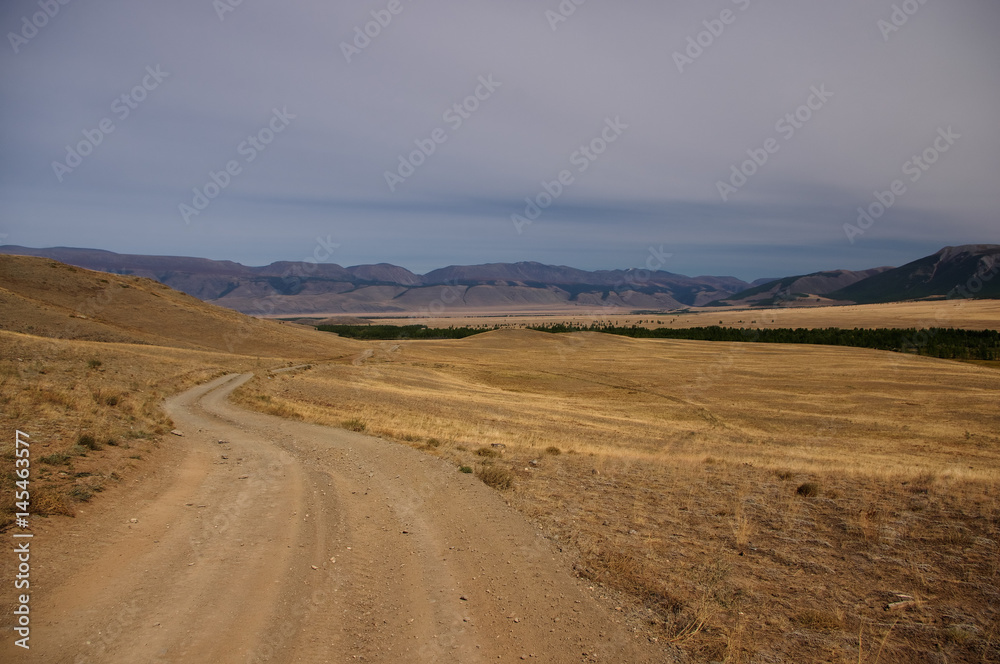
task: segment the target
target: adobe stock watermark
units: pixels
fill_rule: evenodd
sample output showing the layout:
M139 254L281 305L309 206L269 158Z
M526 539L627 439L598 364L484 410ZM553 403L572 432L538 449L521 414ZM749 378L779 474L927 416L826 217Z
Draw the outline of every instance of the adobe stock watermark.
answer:
M384 178L390 191L394 193L397 187L415 174L418 170L436 150L449 139L449 130L439 127L431 131L428 137L415 139L413 143L417 147L406 155L398 154L398 164L395 171L384 170ZM442 119L450 128L451 134L458 131L480 107L482 103L489 99L503 83L493 79L493 74L478 77L478 83L473 93L446 109L442 115Z
M37 5L42 10L34 13L30 16L22 16L20 29L16 32L12 31L8 32L8 39L15 54L19 53L21 48L38 35L40 30L46 27L53 18L60 13L61 7L67 5L72 0L38 0Z
M389 0L384 9L376 10L371 10L372 20L354 27L353 38L350 42L342 40L339 46L348 64L350 64L355 56L360 55L393 21L395 17L402 13L405 8L401 0Z
M868 230L898 202L901 197L908 192L908 184L902 179L894 179L885 190L873 192L874 200L866 207L857 207L858 216L855 224L845 223L843 228L848 240L853 244L856 237L863 235ZM902 165L901 171L911 185L917 182L940 160L941 155L949 151L961 137L949 126L945 129L939 127L935 138L931 145L920 153L914 155Z
M235 149L238 155L243 156L243 163L236 159L229 160L218 172L209 170L207 182L200 187L196 186L192 190L193 194L190 205L181 202L178 207L180 215L186 224L190 224L192 217L198 216L232 183L233 179L243 172L243 164L251 164L275 140L276 136L284 131L297 116L288 112L287 107L280 109L274 108L270 119L262 128L239 143Z
M746 153L749 158L738 165L731 165L729 181L717 180L716 185L722 201L727 202L731 196L743 188L756 173L767 164L771 157L780 151L781 143L775 136L764 141L762 147L748 149ZM810 89L811 93L803 104L794 111L779 118L775 125L775 130L784 142L787 142L814 117L815 113L822 109L834 95L826 89L825 84L821 84L818 88L814 85Z
M610 299L612 293L620 296L619 289L632 288L641 288L651 281L654 273L663 269L675 254L664 251L664 247L662 243L658 248L652 245L647 248L648 254L645 260L645 269L640 268L627 271L624 276L611 285L608 290L608 296L603 303L592 309L588 309L584 314L585 318L583 324L584 328L592 327L608 316L614 315L620 307ZM587 344L584 337L570 334L557 348L557 353L561 362L566 362L570 356Z
M927 0L905 0L900 4L893 4L891 13L888 19L879 19L876 24L882 35L885 42L888 42L891 35L897 32L909 22L910 18L916 15L923 5L927 4Z
M325 238L321 236L315 237L315 244L311 253L285 269L280 277L280 289L285 292L299 292L303 287L306 280L318 269L320 264L328 262L342 245L334 241L329 233ZM251 316L264 317L272 315L280 302L281 292L276 288L273 293L261 299L254 300L254 310L242 312ZM223 338L229 353L235 352L241 343L255 335L257 331L245 326L234 333L226 333Z
M566 22L570 17L574 15L578 8L587 2L587 0L561 0L555 10L549 9L545 11L545 17L549 25L552 32L556 31L561 23Z
M243 4L243 0L213 0L212 5L220 21L223 22L227 14L236 11L236 8Z
M687 36L687 44L683 52L674 50L672 57L679 73L683 74L686 67L690 66L715 44L718 39L723 35L727 27L735 23L739 15L729 8L720 11L718 17L704 20L702 24L705 29L692 36ZM751 0L731 0L733 4L737 6L741 12L750 8Z
M524 233L524 227L532 224L571 186L576 182L576 176L571 169L562 169L552 181L542 180L541 185L542 189L534 196L524 198L526 204L522 214L516 213L511 214L510 218L518 235ZM570 165L574 166L577 174L582 174L605 153L609 146L618 140L629 126L621 120L619 115L613 119L606 118L602 129L593 139L582 145L569 156Z
M65 177L82 164L84 159L93 153L96 148L104 142L106 136L114 132L117 127L113 119L106 116L98 122L96 128L82 130L83 139L74 145L67 144L65 160L52 162L52 167L58 182L62 183ZM119 122L125 121L148 97L151 92L156 90L171 74L160 70L160 65L146 67L146 74L137 85L115 99L110 105L110 109Z

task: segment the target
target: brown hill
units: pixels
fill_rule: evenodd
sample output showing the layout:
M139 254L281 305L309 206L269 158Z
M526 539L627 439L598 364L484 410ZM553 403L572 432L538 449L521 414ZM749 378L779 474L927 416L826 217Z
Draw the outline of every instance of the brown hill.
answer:
M30 255L49 258L89 269L151 278L203 300L255 316L357 313L439 314L442 309L472 311L521 311L608 308L635 309L669 309L702 305L745 289L749 284L733 277L688 277L664 271L616 270L587 271L532 262L446 267L421 276L390 264L344 266L299 262L277 262L263 267L249 267L233 262L184 257L128 255L99 250L59 247L39 249L8 245L0 247L0 254Z
M272 357L286 357L293 348L295 356L335 356L350 352L352 342L293 325L261 320L203 302L150 279L96 272L37 257L0 255L0 329L59 339L129 343Z

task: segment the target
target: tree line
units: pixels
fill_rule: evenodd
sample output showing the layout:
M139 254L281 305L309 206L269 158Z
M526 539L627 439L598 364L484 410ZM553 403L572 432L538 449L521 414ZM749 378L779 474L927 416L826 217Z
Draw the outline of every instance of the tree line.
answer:
M951 328L814 328L738 328L715 326L675 329L632 326L594 325L589 326L555 324L530 327L531 329L554 333L593 331L637 338L700 340L707 341L806 344L858 347L909 353L947 359L980 360L1000 360L1000 332L993 330L970 330Z
M566 333L588 331L638 338L659 339L674 339L727 342L805 344L857 347L908 353L947 359L1000 361L1000 332L993 330L970 330L951 328L796 328L740 328L713 326L675 329L603 324L584 325L559 323L529 326L525 329L551 333ZM466 327L431 328L425 325L319 325L317 329L360 340L458 339L511 326L505 325Z

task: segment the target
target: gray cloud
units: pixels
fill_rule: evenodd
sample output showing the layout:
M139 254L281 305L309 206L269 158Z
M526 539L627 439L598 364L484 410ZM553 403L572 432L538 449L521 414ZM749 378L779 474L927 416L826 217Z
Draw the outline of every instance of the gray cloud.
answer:
M0 61L5 82L0 140L0 230L11 244L89 246L141 253L177 253L262 263L307 254L317 235L333 235L342 246L336 262L392 261L415 269L493 260L536 260L596 269L640 265L649 245L672 247L678 272L773 276L809 269L899 263L956 242L996 241L999 88L993 83L1000 48L991 33L1000 15L996 2L973 0L924 4L897 30L882 34L899 1L807 3L716 0L710 3L586 2L553 30L549 21L559 2L399 2L400 12L346 62L343 46L390 4L388 0L333 5L307 0L275 6L245 1L220 20L211 2L141 3L110 0L98 4L69 2L15 52L9 38ZM849 242L842 227L896 179L906 180L906 191L865 234ZM511 219L565 170L573 182L519 235ZM913 183L902 169L948 126L962 137ZM106 117L115 125L60 183L51 163L67 159L66 146L89 140ZM779 148L723 203L717 187L770 140ZM629 127L583 170L579 150L601 136L607 119ZM19 0L0 9L0 27L17 34L40 7ZM435 150L391 191L384 176L421 145ZM188 224L178 210L214 180L227 184ZM776 124L822 87L833 95L796 126ZM275 109L296 116L260 150L245 141L267 129ZM132 90L157 66L170 75L137 99ZM678 72L676 52L694 55ZM233 160L239 174L219 176ZM486 95L483 77L499 84Z

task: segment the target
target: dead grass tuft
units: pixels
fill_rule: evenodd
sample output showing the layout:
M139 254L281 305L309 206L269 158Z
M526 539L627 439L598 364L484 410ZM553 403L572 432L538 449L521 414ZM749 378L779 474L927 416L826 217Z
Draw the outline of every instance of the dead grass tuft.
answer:
M792 616L793 622L803 628L820 631L833 631L843 629L843 616L839 616L828 611L812 609L804 609Z
M495 465L490 465L486 466L482 466L476 470L476 476L485 484L495 489L503 491L512 488L514 479L512 474L508 469Z
M364 432L367 428L367 424L359 418L350 418L352 419L344 420L341 424L341 428L356 432Z
M796 493L802 497L809 498L818 497L820 494L821 488L818 482L807 482L798 486Z

